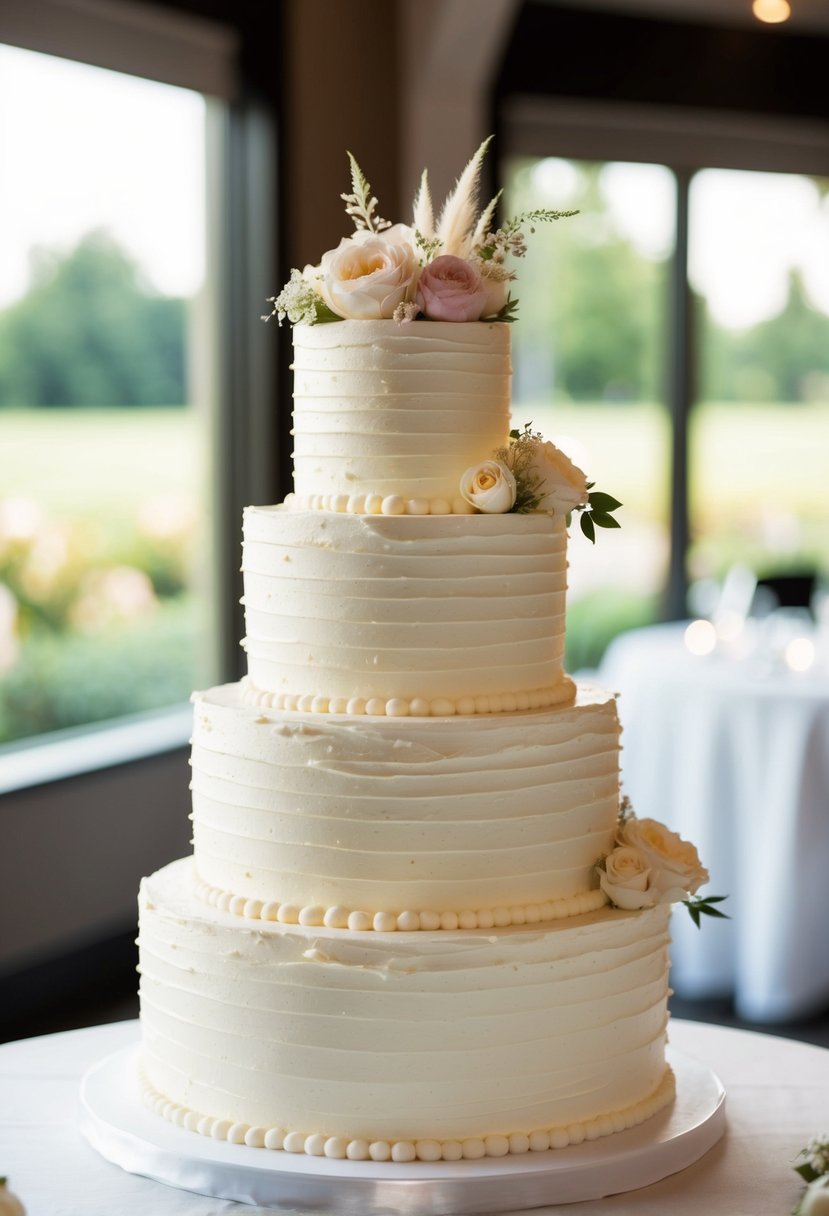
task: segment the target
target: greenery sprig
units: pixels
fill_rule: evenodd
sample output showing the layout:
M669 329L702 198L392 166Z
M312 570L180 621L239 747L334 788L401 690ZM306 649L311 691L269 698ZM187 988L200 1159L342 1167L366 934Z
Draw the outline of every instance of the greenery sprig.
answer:
M624 504L607 493L592 490L595 483L591 482L586 485L589 491L587 504L575 508L580 514L580 528L584 535L594 544L596 537L595 528L620 528L621 526L612 513ZM567 520L567 527L571 525L572 513L568 513Z
M697 928L701 927L701 916L704 915L717 918L730 919L728 915L712 905L724 902L729 897L712 895L713 896L692 897L681 902L686 907L693 922Z
M346 202L346 213L352 217L358 231L365 230L378 233L391 226L390 221L385 220L374 214L378 199L372 195L370 186L351 151L347 153L349 157L353 194L342 193L340 197Z

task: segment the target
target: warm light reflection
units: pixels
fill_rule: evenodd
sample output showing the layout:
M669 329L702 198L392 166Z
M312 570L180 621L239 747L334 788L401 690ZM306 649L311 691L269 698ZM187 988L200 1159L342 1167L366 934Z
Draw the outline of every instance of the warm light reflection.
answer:
M706 655L712 653L717 643L717 633L710 621L700 619L690 623L685 630L684 639L686 647L693 655Z
M815 643L808 637L795 637L787 645L785 651L785 661L791 670L799 672L805 672L813 666L815 659Z
M715 620L715 632L717 637L724 642L733 642L739 637L743 629L745 621L744 615L740 612L727 609L717 613Z
M777 24L785 21L791 16L791 7L788 0L753 0L752 9L754 16L760 21L771 24Z

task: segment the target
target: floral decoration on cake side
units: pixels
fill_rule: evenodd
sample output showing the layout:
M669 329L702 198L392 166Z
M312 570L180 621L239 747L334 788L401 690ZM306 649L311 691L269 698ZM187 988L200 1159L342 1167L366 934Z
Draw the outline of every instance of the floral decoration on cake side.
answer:
M594 543L596 527L615 528L621 526L612 513L623 504L611 495L594 490L585 473L551 442L546 440L527 423L522 430L511 430L509 445L496 449L491 458L465 470L459 482L461 497L476 509L485 513L542 513L565 516L569 526L573 511L580 513L580 526L585 535Z
M698 928L701 915L729 919L716 905L724 901L725 896L698 897L697 891L710 880L708 872L701 862L696 847L656 820L650 818L638 819L626 797L621 804L614 849L597 864L599 885L613 905L624 910L638 910L666 903L683 903Z
M279 295L268 299L274 306L270 316L296 324L316 324L341 320L395 320L402 324L415 319L455 322L515 320L517 302L509 293L516 274L507 264L507 257L522 258L526 252L525 228L575 215L577 211L533 210L508 220L500 227L492 228L500 194L479 212L478 201L481 166L491 137L484 141L469 161L436 219L426 169L414 200L412 225L392 224L375 213L378 201L353 154L349 152L352 192L341 194L356 231L323 255L318 265L294 270Z
M807 1184L793 1216L829 1216L829 1133L814 1136L800 1152L793 1168Z

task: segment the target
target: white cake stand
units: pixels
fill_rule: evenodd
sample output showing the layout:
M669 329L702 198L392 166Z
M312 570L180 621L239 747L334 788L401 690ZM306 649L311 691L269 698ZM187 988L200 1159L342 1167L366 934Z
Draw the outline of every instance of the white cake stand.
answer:
M725 1129L724 1090L716 1075L703 1064L669 1049L668 1057L676 1075L678 1097L673 1105L632 1129L566 1149L474 1161L400 1164L343 1161L251 1148L208 1139L169 1124L142 1104L137 1073L136 1044L105 1058L87 1073L81 1085L82 1131L92 1146L111 1162L126 1170L187 1191L256 1205L337 1212L339 1216L426 1216L451 1211L454 1216L471 1216L600 1198L649 1185L692 1164L717 1142Z

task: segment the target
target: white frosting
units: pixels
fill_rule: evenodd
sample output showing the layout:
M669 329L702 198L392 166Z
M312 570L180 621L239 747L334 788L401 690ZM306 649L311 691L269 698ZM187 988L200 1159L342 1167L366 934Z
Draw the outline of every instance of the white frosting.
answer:
M400 325L392 321L344 321L339 323L294 327L294 455L295 487L298 495L332 494L454 500L461 473L506 442L509 427L511 363L508 324L417 322Z
M343 907L368 913L434 910L459 913L467 910L511 908L565 899L595 888L594 863L612 848L618 810L619 729L614 698L602 690L584 685L573 705L556 709L473 718L378 718L293 714L241 705L238 685L227 685L195 697L192 767L194 844L197 871L202 882L241 897L297 907Z
M563 519L544 515L398 516L292 512L281 507L253 507L245 512L243 561L248 668L252 683L263 691L300 697L425 700L465 698L558 688L563 698L573 690L563 671L567 535Z
M143 881L141 895L140 955L144 1070L149 1084L172 1103L209 1114L213 1135L227 1136L236 1124L291 1133L300 1152L312 1134L319 1149L330 1137L386 1143L477 1139L546 1130L553 1129L607 1119L653 1096L663 1082L667 989L668 908L664 905L632 914L609 909L542 927L431 934L370 934L261 922L249 928L229 914L207 908L192 896L190 859L184 859Z

